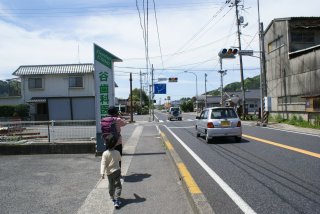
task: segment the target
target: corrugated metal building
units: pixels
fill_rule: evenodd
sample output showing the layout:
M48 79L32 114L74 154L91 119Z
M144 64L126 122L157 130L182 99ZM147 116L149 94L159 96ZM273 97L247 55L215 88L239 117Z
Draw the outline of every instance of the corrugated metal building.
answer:
M266 72L267 96L271 98L271 113L276 114L281 114L284 118L288 118L294 114L298 114L304 117L304 119L311 120L315 118L320 112L320 48L320 17L292 17L286 18L274 19L265 30L264 35L264 42L266 65Z

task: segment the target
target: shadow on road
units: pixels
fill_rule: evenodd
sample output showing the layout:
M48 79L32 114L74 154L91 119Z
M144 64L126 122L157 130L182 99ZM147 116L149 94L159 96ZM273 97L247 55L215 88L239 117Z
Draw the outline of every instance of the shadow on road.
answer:
M121 203L121 207L125 207L123 206L134 203L140 203L146 201L146 198L143 198L138 195L134 193L133 196L134 194L134 198L122 198L120 199Z
M242 137L241 141L237 142L234 137L215 137L217 138L213 138L210 143L211 144L235 144L244 143L248 143L251 142L247 140L243 138Z
M152 175L151 174L145 173L133 173L135 174L127 175L125 176L124 181L127 182L139 182L144 181L142 180L148 178Z

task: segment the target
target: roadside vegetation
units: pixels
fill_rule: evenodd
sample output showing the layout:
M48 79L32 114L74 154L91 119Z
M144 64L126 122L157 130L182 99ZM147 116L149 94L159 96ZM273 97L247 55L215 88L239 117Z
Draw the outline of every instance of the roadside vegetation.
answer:
M0 117L7 118L19 118L24 120L25 119L29 116L30 107L26 104L21 104L17 105L0 105Z
M320 129L320 116L316 117L315 121L313 124L309 122L304 120L301 116L294 115L288 119L283 118L280 114L278 114L274 116L269 116L269 121L272 122L283 123L300 127L309 128Z

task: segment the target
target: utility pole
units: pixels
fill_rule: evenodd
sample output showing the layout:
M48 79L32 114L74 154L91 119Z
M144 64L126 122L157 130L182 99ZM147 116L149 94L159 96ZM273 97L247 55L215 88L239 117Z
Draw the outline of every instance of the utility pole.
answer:
M266 90L266 78L265 73L266 75L265 68L265 57L264 52L265 54L264 47L263 26L263 24L264 23L260 22L260 13L259 0L257 0L258 13L258 17L259 35L259 49L260 57L259 55L260 61L260 88L261 92L260 94L261 98L260 103L260 107L261 111L259 112L260 114L260 121L262 126L264 126L266 121L264 119L264 108L265 104L264 103L264 97L267 96Z
M151 97L152 103L151 101L152 105L151 103L152 111L152 121L154 121L154 101L153 103L154 97L153 91L154 85L153 81L154 79L154 72L153 65L152 63L151 76L152 87L151 90Z
M142 78L141 69L140 71L140 107L142 111Z
M241 80L242 98L242 113L244 118L246 113L245 106L245 92L244 83L243 68L242 57L243 56L239 55L240 67ZM239 14L238 7L238 3L241 1L239 0L235 0L236 13L237 23L237 29L238 39L239 47L239 51L241 51L241 40L240 35L241 37L240 26Z
M221 100L220 102L222 107L224 106L223 97L223 76L226 75L227 70L222 70L222 57L220 57L220 70L218 71L220 74L221 81L220 90L221 96Z
M130 84L130 121L132 124L133 120L133 102L132 87L132 74L130 71L130 80L129 78Z
M205 108L207 108L207 84L206 86L207 80L207 75L205 72Z

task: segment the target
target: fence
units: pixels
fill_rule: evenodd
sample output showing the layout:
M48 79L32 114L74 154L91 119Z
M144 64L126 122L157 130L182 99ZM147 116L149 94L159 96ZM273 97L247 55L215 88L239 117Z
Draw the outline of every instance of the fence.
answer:
M92 120L85 120L83 121L40 121L42 122L34 121L24 121L4 122L0 122L0 142L24 142L43 143L47 142L52 143L63 142L86 141L90 141L94 139L96 135L96 121Z

